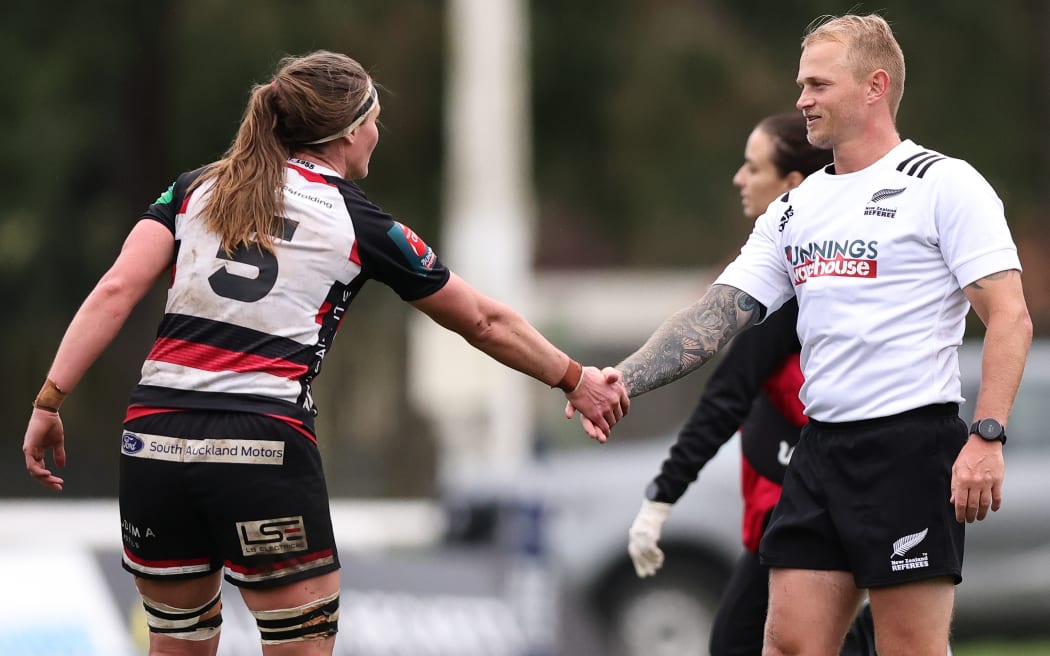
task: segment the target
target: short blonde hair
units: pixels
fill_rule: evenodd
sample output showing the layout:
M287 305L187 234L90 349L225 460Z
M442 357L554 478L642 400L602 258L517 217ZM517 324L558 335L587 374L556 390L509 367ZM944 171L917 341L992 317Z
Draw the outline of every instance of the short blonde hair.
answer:
M887 21L877 14L860 16L856 15L833 16L829 15L818 17L806 29L801 43L803 51L810 43L826 41L839 42L847 47L847 59L856 77L860 78L880 68L887 72L890 81L888 97L892 117L895 121L904 90L905 74L904 55Z

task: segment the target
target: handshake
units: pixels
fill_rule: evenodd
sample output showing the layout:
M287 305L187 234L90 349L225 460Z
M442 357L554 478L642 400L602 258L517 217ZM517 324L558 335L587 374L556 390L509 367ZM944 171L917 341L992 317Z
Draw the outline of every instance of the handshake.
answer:
M607 440L612 428L628 411L630 404L628 392L620 372L611 366L601 370L592 366L582 367L571 359L568 369L560 382L554 386L561 389L565 392L567 400L565 411L566 418L571 419L579 410L584 431L592 438L603 443ZM573 373L577 367L579 371L579 378L573 382Z
M572 359L563 378L554 386L564 391L568 400L565 410L567 419L571 419L578 410L581 414L581 422L588 435L602 443L606 441L612 427L627 413L630 404L628 391L620 371L612 367L599 370L595 367L582 367ZM654 574L663 566L664 554L658 545L664 523L669 516L672 504L645 500L629 531L629 554L638 576L644 578Z

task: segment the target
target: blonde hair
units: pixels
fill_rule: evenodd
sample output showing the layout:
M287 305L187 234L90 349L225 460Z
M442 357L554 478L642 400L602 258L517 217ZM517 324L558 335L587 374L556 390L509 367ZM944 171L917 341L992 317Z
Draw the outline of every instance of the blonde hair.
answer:
M196 188L207 182L213 183L200 213L208 229L220 235L222 247L228 255L239 246L256 245L263 250L272 251L275 237L283 232L283 189L286 159L297 149L322 150L326 144L309 144L342 131L353 122L355 113L371 94L371 79L363 67L348 56L321 50L300 56L282 58L271 83L253 85L245 112L235 138L221 159L207 166L192 188Z
M816 18L806 29L802 41L802 49L814 42L831 41L843 44L847 49L847 59L857 79L879 69L885 70L889 78L888 102L894 122L902 98L905 80L905 63L903 53L887 21L877 14L861 16L852 14L838 17L827 15Z

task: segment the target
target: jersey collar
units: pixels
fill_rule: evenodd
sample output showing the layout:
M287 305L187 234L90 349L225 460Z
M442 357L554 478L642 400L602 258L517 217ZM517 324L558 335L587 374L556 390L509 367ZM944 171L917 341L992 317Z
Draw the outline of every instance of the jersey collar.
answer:
M314 162L294 157L290 157L287 161L288 165L309 171L316 174L328 176L341 177L339 173L332 169L324 165Z

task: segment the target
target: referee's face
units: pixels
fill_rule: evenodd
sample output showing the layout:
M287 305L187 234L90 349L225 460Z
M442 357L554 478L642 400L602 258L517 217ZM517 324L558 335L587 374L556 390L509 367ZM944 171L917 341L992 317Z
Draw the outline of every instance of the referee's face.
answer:
M865 103L864 86L855 76L847 60L847 47L841 43L830 41L817 41L807 45L801 56L797 81L801 92L796 105L806 118L808 141L818 148L832 149L864 129L859 116Z

